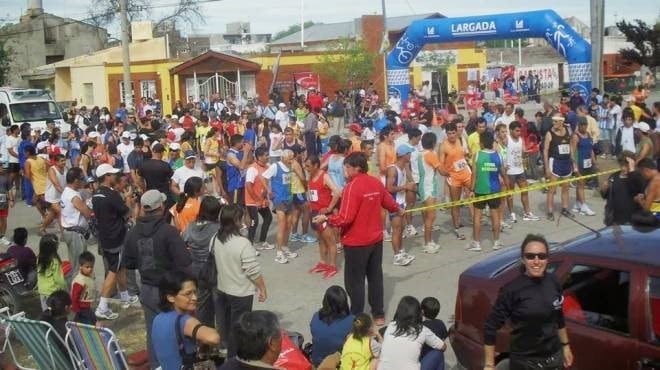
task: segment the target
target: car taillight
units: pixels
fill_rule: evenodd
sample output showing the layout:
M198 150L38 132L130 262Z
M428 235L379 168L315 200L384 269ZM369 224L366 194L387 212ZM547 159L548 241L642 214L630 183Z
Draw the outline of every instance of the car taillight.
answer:
M16 259L12 258L8 258L10 259L0 260L0 272L3 272L16 268L17 264L17 263Z
M459 286L459 290L457 293L455 307L455 311L454 320L455 324L457 324L462 321L462 307L460 295L460 288Z

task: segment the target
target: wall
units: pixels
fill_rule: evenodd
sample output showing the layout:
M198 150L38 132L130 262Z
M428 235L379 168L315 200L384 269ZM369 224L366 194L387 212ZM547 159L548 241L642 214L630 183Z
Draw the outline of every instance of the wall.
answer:
M181 63L177 60L166 60L163 61L132 63L130 69L137 101L141 98L140 94L139 81L142 80L152 79L156 80L157 93L162 105L162 111L168 113L172 111L172 105L171 101L176 94L172 89L173 85L169 70ZM105 70L105 79L107 83L109 93L107 102L106 104L112 111L117 108L120 101L118 84L123 78L122 72L123 68L121 64L107 64Z
M104 72L105 68L102 64L97 66L92 66L74 67L70 69L70 83L72 96L72 100L76 100L79 107L85 105L89 109L95 106L103 107L108 105L108 99L107 94L108 90ZM93 83L93 102L87 102L83 99L85 91L82 85L86 83Z
M56 101L70 101L74 100L73 98L71 86L71 77L70 68L56 68L55 73L55 97Z

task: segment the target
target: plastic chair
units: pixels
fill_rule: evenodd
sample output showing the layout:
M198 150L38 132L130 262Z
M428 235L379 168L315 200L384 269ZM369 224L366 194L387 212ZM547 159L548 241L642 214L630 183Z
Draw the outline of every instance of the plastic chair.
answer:
M29 354L34 360L38 369L77 369L77 365L78 361L74 354L65 352L66 346L64 341L49 323L41 321L31 320L24 317L24 313L22 312L2 319L2 323L6 325L5 332L5 345L9 348L13 361L19 369L33 369L19 364L11 342L9 338L13 335L22 343Z
M66 325L67 330L66 341L69 346L69 352L77 354L80 359L79 365L81 369L108 370L115 370L128 369L129 367L125 356L119 345L116 337L110 329L74 322L67 322Z

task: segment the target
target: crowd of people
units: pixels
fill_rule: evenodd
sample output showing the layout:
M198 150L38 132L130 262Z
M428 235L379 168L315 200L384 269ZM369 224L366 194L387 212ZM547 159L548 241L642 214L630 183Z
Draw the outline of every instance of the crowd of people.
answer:
M27 277L32 269L44 311L52 318L62 316L61 307L70 307L77 321L94 324L98 320L114 320L120 315L111 308L110 299L117 294L121 307L142 306L151 366L177 370L197 344L225 347L229 357L258 361L277 346L268 341L266 353L245 355L246 338L228 333L247 331L254 300L267 301L266 281L260 267L271 250L275 262L284 265L297 258L296 243L319 243L319 259L309 272L331 280L340 272L337 255L343 252L343 287L329 288L322 309L311 321L315 349L311 358L316 365L343 346L347 353L371 351L379 369L407 368L408 364L437 369L447 330L434 321L439 309L436 299L404 297L381 339L371 327L385 325L383 270L383 242L391 242L394 266L408 266L416 259L404 239L423 235L422 253L437 254L441 247L432 234L444 230L472 252L482 251L482 223L490 224L493 251L502 247L501 232L522 222L540 222L525 191L520 194L521 207L515 206L514 196L494 198L450 208L450 230L440 225L437 203L490 195L527 186L536 181L553 181L597 173L598 161L615 157L621 166L602 190L607 200L605 223L660 223L659 140L655 130L660 119L660 101L653 104L653 113L635 95L623 99L593 90L587 101L578 94L564 97L556 107L547 100L533 122L526 119L524 110L511 104L484 104L482 113L472 109L441 126L433 126L433 113L424 86L405 101L393 94L385 104L373 88L352 94L336 91L332 100L314 89L287 102L274 95L264 104L257 98L190 97L187 105L177 101L173 112L163 112L157 99L140 101L135 112L122 104L112 113L106 108L70 110L71 131L64 134L50 121L45 131L33 130L28 123L10 127L2 139L3 167L0 173L0 243L12 244L6 237L8 213L20 197L41 216L38 257L25 252L26 230L16 228L12 248ZM593 182L585 178L575 182L576 197L571 209L568 182L560 185L560 215L564 217L595 216L584 191ZM95 256L86 249L96 239L105 274L97 296L94 278ZM555 186L547 188L546 219L555 220ZM59 239L66 244L70 270L66 274L58 250ZM365 315L365 279L371 315ZM472 223L471 238L464 235L465 221ZM385 126L374 128L373 120L386 120ZM411 352L401 358L393 348ZM258 320L273 321L265 312ZM421 226L412 220L421 212ZM275 238L268 236L274 222ZM422 343L430 347L420 354Z

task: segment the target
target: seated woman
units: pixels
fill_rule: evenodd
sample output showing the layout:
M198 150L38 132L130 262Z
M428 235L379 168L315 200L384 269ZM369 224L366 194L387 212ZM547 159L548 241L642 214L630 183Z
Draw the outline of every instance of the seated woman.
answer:
M326 290L321 309L313 315L310 325L313 347L311 358L313 365L317 366L322 362L324 358L340 350L345 340L351 329L354 318L354 315L350 313L347 294L343 288L334 284Z
M187 367L192 365L197 344L203 344L217 346L220 342L220 334L213 328L204 326L195 318L191 316L195 311L197 303L197 289L195 279L182 272L167 272L161 280L159 285L160 295L160 306L161 312L154 319L152 328L153 348L162 370L180 370L183 364Z

